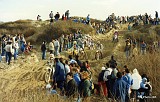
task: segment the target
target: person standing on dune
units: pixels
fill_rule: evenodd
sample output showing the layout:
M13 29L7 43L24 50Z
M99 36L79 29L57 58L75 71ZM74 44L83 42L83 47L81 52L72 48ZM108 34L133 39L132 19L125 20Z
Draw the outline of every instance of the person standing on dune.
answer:
M158 13L159 12L155 11L156 15L155 13L155 17L156 21L155 19L155 25L158 25L159 22L158 17Z
M41 46L42 56L42 60L45 60L46 58L46 42L44 40Z
M90 16L89 13L86 19L86 24L89 24L90 22Z

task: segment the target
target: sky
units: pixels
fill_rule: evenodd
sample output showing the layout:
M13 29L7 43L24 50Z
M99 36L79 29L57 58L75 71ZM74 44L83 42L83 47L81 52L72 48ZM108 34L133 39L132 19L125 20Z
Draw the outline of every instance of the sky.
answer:
M49 19L49 14L52 10L55 15L57 11L58 12L62 15L67 10L71 11L70 12L70 16L75 16L86 17L89 13L90 15L90 17L96 19L105 20L110 14L115 13L115 15L123 16L127 16L143 14L147 12L147 13L152 15L153 18L155 15L155 11L158 11L160 16L160 0L0 0L0 21L6 22L19 20L20 19L29 19L36 20L37 15L40 15L42 20L46 20Z

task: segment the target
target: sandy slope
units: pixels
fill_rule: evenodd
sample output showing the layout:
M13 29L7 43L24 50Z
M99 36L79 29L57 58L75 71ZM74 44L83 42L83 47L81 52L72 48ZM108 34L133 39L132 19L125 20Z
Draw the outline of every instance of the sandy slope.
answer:
M33 88L35 87L44 85L43 77L45 66L44 66L46 62L40 61L38 59L36 55L34 54L30 54L32 55L27 55L25 59L24 58L20 56L19 58L16 62L12 62L11 65L8 65L4 62L0 63L1 68L0 71L0 95L3 92L7 92L14 89L19 90L23 90L27 88Z

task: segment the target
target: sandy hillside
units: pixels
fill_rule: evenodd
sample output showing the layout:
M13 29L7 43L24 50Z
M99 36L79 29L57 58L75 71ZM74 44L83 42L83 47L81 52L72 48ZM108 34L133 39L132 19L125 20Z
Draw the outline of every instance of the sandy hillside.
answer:
M8 94L14 90L18 90L22 91L22 92L30 89L33 90L38 87L39 88L43 89L46 84L44 81L44 77L45 69L47 66L47 60L43 61L41 59L41 53L36 50L27 55L23 56L20 55L17 61L12 61L11 65L7 65L4 61L4 59L0 64L0 93L1 97L0 98L0 102L2 101L5 96L4 93ZM124 43L125 41L123 37L123 33L126 31L127 25L123 25L121 29L119 30L120 34L119 42L115 44L112 43L112 36L115 30L114 29L103 35L104 34L96 35L92 36L95 42L99 41L103 44L105 48L104 47L103 59L98 60L98 61L94 59L94 55L96 51L96 50L91 51L87 49L86 48L87 55L88 53L88 59L86 60L89 60L92 70L93 74L93 80L96 84L97 82L98 73L102 70L100 70L103 65L108 61L109 61L111 55L114 55L118 63L118 67L121 68L125 64L125 60L121 60L125 58L123 50ZM62 56L67 56L66 52L64 52L63 51ZM19 93L23 95L24 97L23 93ZM25 101L23 102L27 102L29 101Z

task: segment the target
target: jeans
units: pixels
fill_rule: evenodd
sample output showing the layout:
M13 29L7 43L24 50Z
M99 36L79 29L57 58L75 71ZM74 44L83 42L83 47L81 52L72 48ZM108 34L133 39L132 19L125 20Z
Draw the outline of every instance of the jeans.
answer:
M17 58L18 53L18 49L14 49L14 60L18 59Z
M72 46L72 42L68 42L68 48L70 49Z
M59 52L59 46L55 46L55 55L58 56Z
M146 49L142 50L141 49L141 54L144 55L146 54Z
M65 48L64 48L67 52L68 48L68 44L65 44Z
M63 44L60 44L59 52L62 52L63 46Z
M57 81L57 87L60 88L61 92L64 88L64 81Z
M42 60L46 59L46 51L42 51Z
M126 51L125 52L127 60L128 59L130 55L130 51L128 50Z
M6 63L7 61L9 66L12 56L12 53L10 52L6 52Z
M1 56L5 56L6 52L4 48L2 48L2 52Z

